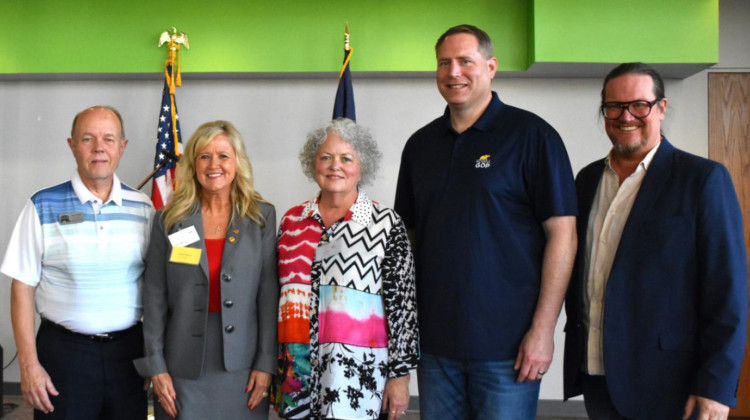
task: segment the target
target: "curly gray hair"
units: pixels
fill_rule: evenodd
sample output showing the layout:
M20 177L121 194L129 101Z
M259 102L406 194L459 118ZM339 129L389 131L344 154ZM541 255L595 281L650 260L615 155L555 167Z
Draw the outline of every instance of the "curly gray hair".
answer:
M320 146L325 142L329 134L336 134L353 147L359 156L361 169L361 179L360 184L365 185L370 184L375 177L379 168L382 155L377 146L377 142L373 138L368 129L347 118L340 118L331 121L323 126L309 132L305 143L299 155L299 159L304 173L309 179L314 180L316 155Z

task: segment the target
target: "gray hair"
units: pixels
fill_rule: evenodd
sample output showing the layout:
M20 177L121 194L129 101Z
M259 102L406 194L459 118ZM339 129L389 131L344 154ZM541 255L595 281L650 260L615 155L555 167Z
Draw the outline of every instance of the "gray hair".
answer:
M353 147L359 156L361 168L361 179L360 184L365 185L370 184L375 177L379 168L382 154L378 149L377 143L373 138L368 129L347 118L341 118L330 121L323 126L309 132L305 143L299 155L299 159L304 173L309 179L314 180L315 170L315 160L319 148L326 140L329 134L336 134Z

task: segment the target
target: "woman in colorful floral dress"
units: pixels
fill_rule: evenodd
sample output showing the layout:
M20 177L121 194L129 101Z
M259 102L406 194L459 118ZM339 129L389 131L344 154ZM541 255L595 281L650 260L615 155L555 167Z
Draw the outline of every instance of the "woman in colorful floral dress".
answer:
M418 339L413 258L403 222L394 211L371 200L360 188L375 176L381 155L368 130L347 119L337 119L310 133L299 158L305 174L319 185L320 191L316 197L290 209L281 220L278 244L280 292L279 317L279 368L273 400L276 409L284 419L381 419L395 420L403 415L409 400L409 372L416 367L418 359Z

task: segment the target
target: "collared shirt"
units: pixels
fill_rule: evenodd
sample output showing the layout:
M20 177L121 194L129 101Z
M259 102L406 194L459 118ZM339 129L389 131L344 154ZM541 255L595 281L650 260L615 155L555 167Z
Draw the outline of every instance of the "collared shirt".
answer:
M587 349L584 370L591 375L605 375L602 334L606 286L623 230L647 170L660 144L659 142L638 165L635 171L620 184L618 175L611 165L610 154L605 161L605 167L591 209L587 230L585 264L586 269L584 281L585 287L584 302L588 317L584 321L588 332Z
M12 278L36 288L35 297L37 310L42 317L77 332L92 334L127 329L140 319L142 308L140 292L148 237L153 208L146 195L123 184L113 174L113 187L108 199L105 203L87 189L76 172L70 181L37 192L30 198L19 217L10 240L0 271Z
M396 212L372 201L361 191L345 217L325 229L316 198L287 211L280 223L278 247L279 253L279 278L281 289L279 307L279 332L281 369L273 401L283 418L377 418L380 412L385 384L388 379L403 376L416 367L418 356L418 343L413 261L405 229Z
M494 91L490 104L473 126L459 134L451 127L449 107L441 117L416 132L407 142L402 156L394 209L401 215L407 228L416 231L415 253L421 348L425 353L458 359L507 360L516 357L520 342L530 326L538 300L542 276L541 269L547 240L542 223L551 217L575 215L577 211L573 174L562 139L550 125L533 113L504 104Z

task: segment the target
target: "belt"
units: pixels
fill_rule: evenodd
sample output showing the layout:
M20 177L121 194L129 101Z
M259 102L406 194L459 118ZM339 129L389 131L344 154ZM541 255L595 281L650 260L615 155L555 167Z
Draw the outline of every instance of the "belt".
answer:
M132 332L139 328L141 324L140 320L132 326L126 329L117 331L94 334L88 334L71 331L63 326L43 318L42 321L42 325L46 325L62 332L88 339L95 342L109 342L115 340Z

